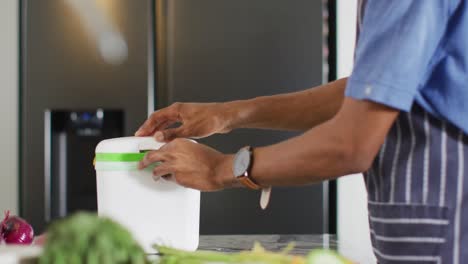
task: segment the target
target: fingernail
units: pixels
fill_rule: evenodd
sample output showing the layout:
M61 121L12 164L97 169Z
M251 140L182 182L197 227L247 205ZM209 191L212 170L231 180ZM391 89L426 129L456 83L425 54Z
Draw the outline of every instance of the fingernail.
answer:
M157 141L162 142L164 141L164 136L162 132L156 132L154 136L155 136L155 138Z
M137 167L140 171L141 170L145 167L144 166L143 162L139 162Z
M159 176L155 176L153 175L152 177L155 182L159 181L160 179L160 177Z
M141 135L142 132L141 129L139 129L135 132L135 136L137 136L137 137Z

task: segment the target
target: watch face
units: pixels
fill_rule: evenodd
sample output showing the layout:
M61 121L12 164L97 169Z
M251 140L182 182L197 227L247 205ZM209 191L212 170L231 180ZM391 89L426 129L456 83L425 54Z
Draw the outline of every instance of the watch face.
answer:
M243 175L247 170L249 166L251 158L250 156L250 152L247 148L242 148L236 155L233 165L233 170L234 176L238 177Z

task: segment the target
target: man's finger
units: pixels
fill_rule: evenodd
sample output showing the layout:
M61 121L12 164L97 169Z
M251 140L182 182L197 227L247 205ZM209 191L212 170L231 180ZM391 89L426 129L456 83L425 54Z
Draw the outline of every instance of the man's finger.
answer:
M154 179L158 179L162 177L167 177L171 175L173 173L169 164L162 164L158 166L156 166L153 170L153 177Z
M150 115L150 116L136 132L134 136L148 136L152 135L156 131L162 129L172 124L178 120L178 115L169 109L165 108L167 109L162 109L155 112Z
M173 140L177 138L180 138L187 137L186 131L184 126L182 125L181 127L175 128L166 129L161 131L156 132L155 135L154 134L156 140L162 142L168 142Z
M171 120L167 120L165 121L160 123L156 126L151 134L152 135L156 138L155 139L159 141L160 142L164 142L164 140L163 139L159 140L156 137L156 133L159 131L164 130L173 125L173 124L178 121Z
M154 112L143 124L135 133L135 136L147 136L152 134L152 132L154 132L156 126L161 123L164 122L164 115L159 114L159 112Z
M138 168L141 169L145 168L152 164L156 162L163 162L169 160L170 155L168 155L168 153L158 150L154 151L147 152L143 159L138 165Z

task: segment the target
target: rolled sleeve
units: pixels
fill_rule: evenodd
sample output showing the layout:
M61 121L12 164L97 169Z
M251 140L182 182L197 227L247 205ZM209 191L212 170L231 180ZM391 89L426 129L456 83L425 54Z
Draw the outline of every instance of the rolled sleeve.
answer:
M359 100L369 100L404 111L410 110L419 89L424 82L437 56L434 56L446 29L448 17L448 2L443 0L417 1L398 1L368 0L366 6L355 54L354 69L348 81L345 95Z
M355 99L362 100L369 100L378 103L383 104L402 111L409 111L413 103L415 96L416 92L398 88L391 85L384 84L376 81L370 82L363 81L352 78L348 79L347 88L345 94L347 97L351 97Z

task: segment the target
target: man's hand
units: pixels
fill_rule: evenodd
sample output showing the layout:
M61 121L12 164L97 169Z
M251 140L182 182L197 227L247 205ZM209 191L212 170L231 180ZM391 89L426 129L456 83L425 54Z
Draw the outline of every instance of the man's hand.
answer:
M175 139L158 150L154 151L148 152L140 163L139 168L142 169L156 162L163 162L153 169L153 174L156 181L160 177L171 177L180 185L204 191L216 191L234 185L235 181L232 171L232 156L223 154L213 149L186 139Z
M225 133L237 128L247 128L306 131L332 118L342 105L347 78L339 80L314 88L298 92L253 98L248 100L240 100L221 103L177 103L154 112L135 134L135 136L154 136L159 141L170 141L174 139L187 137L198 138L206 137L216 133ZM183 123L179 128L167 128L176 123Z
M176 138L200 138L209 136L216 133L228 133L231 129L229 124L233 114L223 103L175 103L170 106L154 112L135 134L135 136L154 136L159 142L168 142ZM182 123L180 127L174 128L167 128L176 123Z

